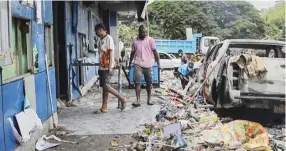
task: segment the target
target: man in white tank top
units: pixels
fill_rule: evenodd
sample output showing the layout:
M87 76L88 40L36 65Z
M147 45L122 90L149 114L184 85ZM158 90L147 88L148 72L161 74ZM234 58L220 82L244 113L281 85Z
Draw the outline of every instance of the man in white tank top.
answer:
M101 108L95 111L95 113L106 113L107 111L108 96L109 94L110 93L117 97L121 102L121 110L122 112L125 108L127 103L126 97L125 97L119 93L118 92L118 91L111 87L110 82L110 80L114 72L115 63L114 56L114 43L113 38L109 35L107 34L106 29L103 24L99 24L95 26L95 30L96 34L100 39L98 50L99 56L100 61L99 59L100 64L98 74L99 72L100 85L103 89L102 98L103 99Z

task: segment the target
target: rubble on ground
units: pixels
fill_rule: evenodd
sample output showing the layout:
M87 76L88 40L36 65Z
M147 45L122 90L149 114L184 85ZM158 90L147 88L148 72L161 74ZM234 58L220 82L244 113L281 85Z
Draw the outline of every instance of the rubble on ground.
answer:
M145 129L134 134L134 137L138 140L129 146L129 150L134 151L158 151L179 150L202 151L231 150L235 151L256 150L271 150L272 147L284 149L285 139L285 135L281 131L281 136L276 136L269 134L265 128L258 123L244 120L237 120L231 121L231 119L224 119L224 121L228 121L228 123L223 122L214 111L206 108L196 108L195 103L204 104L204 98L199 95L193 100L179 91L179 82L174 82L176 80L164 81L162 85L167 88L156 89L155 92L158 93L158 100L162 107L158 114L155 116L156 121L144 125ZM271 138L278 137L275 141ZM167 77L170 73L166 73Z

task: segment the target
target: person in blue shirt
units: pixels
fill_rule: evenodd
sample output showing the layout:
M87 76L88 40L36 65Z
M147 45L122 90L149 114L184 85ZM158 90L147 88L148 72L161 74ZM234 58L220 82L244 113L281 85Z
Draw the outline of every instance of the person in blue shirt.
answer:
M184 87L188 84L189 76L191 76L194 71L193 66L194 68L194 63L190 62L188 63L186 63L180 66L178 69L179 76L181 80L181 84L183 88L184 89L186 88Z

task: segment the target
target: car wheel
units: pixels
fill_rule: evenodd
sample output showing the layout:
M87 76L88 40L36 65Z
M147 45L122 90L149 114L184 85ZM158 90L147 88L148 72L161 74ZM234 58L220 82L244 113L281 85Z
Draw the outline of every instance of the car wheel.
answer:
M213 80L211 88L211 93L210 97L211 95L210 100L215 106L216 107L217 102L216 104L218 98L216 97L218 97L217 92L216 80Z
M225 91L228 89L227 85L226 70L225 68L224 68L221 76L217 91L218 97L217 104L218 102L220 106L224 106L223 105L225 102L226 97L225 99L225 97L227 92Z

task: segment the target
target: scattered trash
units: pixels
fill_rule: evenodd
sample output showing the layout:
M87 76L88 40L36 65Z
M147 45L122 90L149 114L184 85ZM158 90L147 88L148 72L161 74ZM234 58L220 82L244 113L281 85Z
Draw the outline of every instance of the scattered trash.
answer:
M181 124L179 123L176 123L172 124L164 126L163 133L164 138L168 138L172 135L180 136L182 134L181 129Z
M237 149L242 146L247 150L267 150L269 147L269 139L267 131L265 130L263 126L258 123L248 121L244 120L236 120L231 122L210 130L206 130L202 131L203 139L204 137L205 142L212 144L220 144L227 145L231 148L233 148Z
M38 116L34 109L30 108L26 109L22 112L19 113L15 115L18 125L20 132L15 128L13 120L10 118L8 118L8 120L12 129L14 135L17 140L20 144L27 142L30 138L30 135L37 129L42 129L42 125L41 121Z
M132 151L155 151L178 150L201 151L223 151L230 150L234 151L259 150L271 151L270 147L275 150L285 150L285 143L286 141L284 124L282 128L275 128L276 131L272 130L268 133L263 126L258 123L244 120L234 120L230 118L224 118L220 119L218 115L213 111L211 111L212 106L206 103L206 102L200 91L202 87L199 83L189 84L191 91L181 91L181 87L180 82L174 82L174 79L163 81L161 85L164 88L155 89L155 91L158 95L158 100L162 106L159 112L155 117L156 121L144 125L145 127L142 131L138 131L134 136L137 141L128 146L128 149ZM114 141L112 146L118 146L119 142ZM168 76L168 74L165 70L163 75Z
M40 138L36 144L36 150L41 151L45 150L46 149L52 148L61 145L58 143L51 143L47 142L42 138Z
M62 140L54 135L52 135L48 137L45 135L44 135L37 141L36 145L36 149L39 151L40 151L54 147L55 147L60 145L60 143L50 143L45 140L53 139L59 142L62 142L76 144L76 142L69 141L63 140Z
M120 142L119 140L112 140L114 141L110 141L112 142L110 143L112 147L116 147L119 146Z
M84 136L80 138L82 140L88 137L89 136Z

